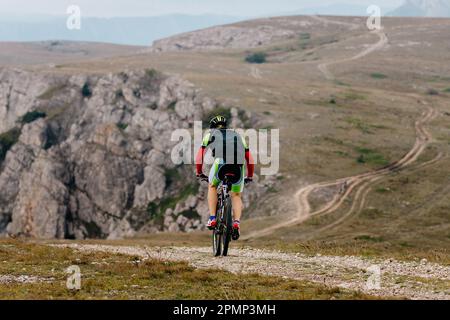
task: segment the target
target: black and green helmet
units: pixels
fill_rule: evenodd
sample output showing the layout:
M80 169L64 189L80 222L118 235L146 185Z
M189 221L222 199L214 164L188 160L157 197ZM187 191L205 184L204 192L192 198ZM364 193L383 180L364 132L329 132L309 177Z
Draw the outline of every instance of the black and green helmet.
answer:
M211 119L210 124L210 128L213 129L221 127L226 128L227 126L227 119L223 116L219 115Z

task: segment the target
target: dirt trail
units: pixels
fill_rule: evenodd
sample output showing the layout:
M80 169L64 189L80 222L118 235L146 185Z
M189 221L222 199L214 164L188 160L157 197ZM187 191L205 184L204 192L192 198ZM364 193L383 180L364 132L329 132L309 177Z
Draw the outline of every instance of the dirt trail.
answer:
M437 111L427 104L427 102L420 101L426 108L419 119L415 122L416 141L412 149L400 160L378 170L358 175L326 182L321 182L309 185L298 190L295 195L295 199L297 199L297 209L296 213L292 218L267 228L250 233L241 239L248 240L263 237L271 234L277 230L287 227L297 225L314 216L319 216L332 213L341 207L345 200L354 192L355 193L350 210L342 217L336 221L320 229L316 230L311 234L304 236L309 238L316 234L332 228L338 225L363 208L366 197L370 191L370 185L371 185L394 171L402 170L414 163L423 152L432 139L431 135L423 126L432 120L438 115ZM336 76L327 68L334 64L343 63L360 59L375 51L384 47L389 40L383 30L373 31L381 38L378 42L370 46L351 58L330 61L317 66L328 80L334 80ZM344 192L336 195L332 200L327 203L319 210L312 212L308 199L312 192L325 188L344 186ZM317 17L321 22L349 25L353 29L358 25L329 20L321 17ZM435 163L438 159L434 159L425 165ZM414 96L416 98L420 99L420 97Z
M370 54L375 51L380 50L388 44L389 40L385 32L381 29L370 32L376 34L377 34L380 39L378 42L370 46L359 53L352 57L341 59L335 59L319 64L318 68L323 74L327 80L335 80L335 76L329 69L330 66L337 64L349 62L357 60L362 58ZM313 18L325 24L332 24L341 25L349 27L350 31L353 31L359 28L361 26L359 24L330 20L326 18L318 16L313 16Z
M344 221L354 213L358 202L364 203L366 197L368 193L367 189L370 185L393 172L401 170L406 168L416 161L423 152L428 144L432 141L432 136L424 127L424 125L435 118L438 114L431 106L426 105L427 109L415 123L416 137L416 141L412 149L400 160L378 170L345 178L335 180L326 182L321 182L309 185L298 190L295 196L297 200L297 211L295 216L290 219L283 222L249 234L243 237L243 240L253 239L266 236L271 234L275 231L287 227L297 225L314 216L318 216L328 214L333 212L340 208L346 199L354 192L356 192L352 200L353 204L351 208L342 218L323 228L316 230L314 234L320 233L333 227ZM332 200L327 203L319 210L312 212L309 203L308 198L311 193L320 189L337 186L337 187L345 185L345 192L336 195ZM442 158L442 153L438 157L422 165L428 165L434 163Z
M368 259L351 256L340 257L330 256L311 256L254 249L232 249L231 256L224 258L213 258L211 248L199 247L166 247L162 248L133 246L122 246L88 245L72 244L74 245L56 245L89 252L98 251L138 256L144 259L149 258L176 261L186 261L195 268L208 269L221 269L236 273L247 274L252 273L313 282L332 287L354 290L383 297L403 297L413 299L450 299L450 267L424 261L412 262L401 262L393 260ZM378 290L368 285L368 278L374 274L367 270L374 266L379 267L381 272Z
M311 16L311 18L316 20L322 23L326 26L329 24L341 25L344 26L349 27L350 31L352 31L360 28L360 25L355 23L346 22L342 21L330 20L329 19L318 15L313 15L315 16Z
M250 70L250 71L249 75L254 78L258 80L261 79L262 79L262 74L260 70L260 69L255 66L252 66Z
M333 60L319 64L318 68L323 74L327 80L335 80L335 76L329 69L330 66L343 63L354 61L362 58L374 52L375 51L380 50L385 47L389 40L386 34L383 30L377 30L371 32L375 34L380 38L378 42L374 44L363 50L363 51L352 57L337 60Z

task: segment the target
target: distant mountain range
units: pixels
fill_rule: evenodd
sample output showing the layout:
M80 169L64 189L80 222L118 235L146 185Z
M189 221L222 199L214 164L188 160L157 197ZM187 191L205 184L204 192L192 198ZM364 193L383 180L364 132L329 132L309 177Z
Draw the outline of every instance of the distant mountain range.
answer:
M26 16L0 15L0 41L20 42L56 40L97 42L131 45L150 46L153 41L178 34L220 25L238 22L250 18L209 14L201 15L193 15L174 14L161 16L141 17L126 17L104 18L86 17L82 19L81 30L69 30L66 26L67 16ZM382 15L403 17L407 16L418 17L450 17L450 0L405 0L404 4L397 9L382 7ZM295 15L310 15L367 16L367 5L359 5L343 3L325 6L305 8L291 12L279 12L266 16Z
M67 17L61 16L0 17L0 41L34 41L57 40L100 42L133 45L151 45L154 40L185 32L192 31L218 25L226 24L240 21L246 19L232 16L210 15L201 15L197 16L177 14L178 15L169 15L149 17L128 17L106 18L96 18L86 17L81 20L81 30L69 30L66 26Z
M388 16L411 17L450 17L450 0L405 0L404 4L398 8L391 12L387 14Z
M395 9L392 7L381 7L381 11L382 15L387 16L410 17L450 17L450 0L405 0L401 6ZM296 11L292 14L312 15L315 14L326 15L349 16L367 16L367 5L359 5L342 3L340 4L335 4L327 6L306 8Z
M324 6L304 8L293 12L293 14L308 15L325 15L346 16L368 16L367 11L368 5L361 5L341 3L339 4L335 4ZM388 8L381 8L382 14L386 13L386 12L391 10L395 7L390 7Z

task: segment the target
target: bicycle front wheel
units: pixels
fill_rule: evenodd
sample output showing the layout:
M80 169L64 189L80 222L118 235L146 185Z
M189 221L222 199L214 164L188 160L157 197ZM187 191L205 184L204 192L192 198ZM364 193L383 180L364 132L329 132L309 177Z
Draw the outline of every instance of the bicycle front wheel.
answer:
M225 205L225 215L226 227L223 233L223 256L227 256L228 254L229 245L230 243L233 229L232 228L233 221L232 216L232 207L231 198L227 198Z
M216 229L214 231L213 229L213 234L212 238L213 244L213 254L217 257L221 255L222 253L222 243L223 233L219 231L221 230Z

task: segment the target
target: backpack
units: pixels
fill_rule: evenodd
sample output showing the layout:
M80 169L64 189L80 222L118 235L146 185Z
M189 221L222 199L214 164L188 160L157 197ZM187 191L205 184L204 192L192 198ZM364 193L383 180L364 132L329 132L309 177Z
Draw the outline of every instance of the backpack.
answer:
M212 154L214 158L220 158L224 160L224 164L233 164L241 165L245 164L245 147L241 136L233 130L216 129L211 131L210 143L209 146L212 150Z

